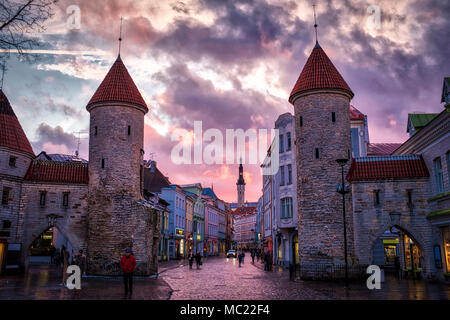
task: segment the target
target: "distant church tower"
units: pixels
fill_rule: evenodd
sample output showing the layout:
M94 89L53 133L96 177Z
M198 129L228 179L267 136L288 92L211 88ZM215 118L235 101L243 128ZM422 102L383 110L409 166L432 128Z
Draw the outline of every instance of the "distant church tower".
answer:
M350 101L354 95L350 88L335 67L317 41L316 44L301 73L289 97L289 101L295 108L296 152L298 207L298 225L299 258L302 271L302 277L306 278L310 276L309 270L313 270L318 263L324 265L344 262L344 249L342 195L336 192L336 185L341 183L341 168L335 160L344 158L350 160L351 152L351 144L349 110ZM349 259L353 252L353 226L351 197L347 194L346 199L348 253ZM351 160L345 167L345 175L347 174Z
M236 184L237 186L238 207L239 206L243 206L245 202L245 181L243 175L243 168L242 161L240 162L239 171L239 176Z
M89 102L86 108L90 115L89 166L88 251L88 272L92 274L120 274L118 263L126 248L132 249L137 261L137 274L151 274L155 264L153 250L158 244L156 236L154 240L152 232L154 225L157 221L154 216L143 204L143 169L144 117L148 110L147 106L121 59L120 54L117 59Z

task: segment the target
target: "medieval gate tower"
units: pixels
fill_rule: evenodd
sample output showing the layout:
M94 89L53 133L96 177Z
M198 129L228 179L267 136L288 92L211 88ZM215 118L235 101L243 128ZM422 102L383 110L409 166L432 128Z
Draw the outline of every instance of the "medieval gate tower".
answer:
M89 149L89 196L88 241L88 272L92 274L119 274L119 261L125 249L130 248L136 257L138 274L150 274L154 268L154 256L152 249L158 246L157 235L153 236L153 231L158 231L154 226L158 224L156 215L145 204L142 192L143 188L143 163L144 117L148 110L147 106L123 63L120 54L86 107L90 114Z
M302 71L290 95L289 102L294 105L295 113L296 147L296 161L298 180L297 192L298 196L298 214L299 226L298 233L300 266L302 271L302 277L307 278L320 265L340 264L344 262L344 247L342 201L342 195L336 192L336 185L341 183L341 168L335 160L344 158L350 160L351 155L351 146L349 104L354 95L349 87L317 41L315 46ZM353 238L351 198L346 195L348 257L353 254ZM350 165L349 161L344 168L346 175Z

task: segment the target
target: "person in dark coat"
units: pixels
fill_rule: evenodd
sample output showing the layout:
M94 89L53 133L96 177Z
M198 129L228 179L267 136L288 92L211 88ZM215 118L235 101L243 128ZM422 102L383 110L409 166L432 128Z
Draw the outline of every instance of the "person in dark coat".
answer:
M189 254L189 259L188 257L189 263L189 268L192 269L194 258L194 256L192 252Z
M396 256L394 261L396 277L399 279L401 278L400 271L400 260L398 256Z
M254 264L255 256L256 254L254 249L252 249L251 252L252 264Z
M123 272L124 280L125 294L129 294L131 295L133 291L133 272L135 271L136 265L136 261L134 257L131 253L131 249L125 249L125 254L122 258L120 262L120 267Z
M85 275L84 274L86 270L86 257L83 253L83 251L84 250L80 249L77 255L76 254L73 260L73 264L74 264L80 267L81 275Z
M198 251L195 257L197 269L199 269L201 265L201 259L202 257L199 251Z

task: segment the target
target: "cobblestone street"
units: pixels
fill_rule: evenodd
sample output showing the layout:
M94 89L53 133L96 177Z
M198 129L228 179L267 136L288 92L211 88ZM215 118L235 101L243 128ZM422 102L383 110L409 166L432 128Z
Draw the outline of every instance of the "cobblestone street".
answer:
M396 299L400 300L409 299L450 299L450 286L439 283L428 283L421 281L404 280L400 281L388 276L381 290L368 290L364 283L352 283L349 290L345 290L343 284L339 282L290 281L288 272L282 268L275 266L272 272L265 272L261 263L255 261L255 265L251 265L251 259L247 255L245 262L239 269L237 259L213 258L206 259L201 269L197 270L194 263L192 271L187 265L177 267L161 275L162 279L166 281L173 291L170 299L211 300L248 300L259 299L263 300L310 299L316 300L343 299Z
M32 266L27 275L9 276L1 276L0 281L0 300L20 299L43 300L81 300L114 299L165 300L169 299L180 300L285 300L290 299L299 300L382 299L409 300L424 299L450 299L450 286L440 283L433 283L421 281L405 280L400 281L391 277L387 277L380 290L368 290L363 282L359 283L351 283L349 290L345 290L341 282L290 281L288 272L283 268L275 266L272 272L265 272L261 263L257 262L253 265L248 254L244 263L239 269L237 259L226 259L222 257L214 257L205 259L201 269L196 270L195 263L191 271L186 260L173 261L160 263L160 272L158 278L134 278L134 293L132 297L124 297L122 278L83 277L82 282L82 287L80 291L70 290L60 285L60 269L48 265Z

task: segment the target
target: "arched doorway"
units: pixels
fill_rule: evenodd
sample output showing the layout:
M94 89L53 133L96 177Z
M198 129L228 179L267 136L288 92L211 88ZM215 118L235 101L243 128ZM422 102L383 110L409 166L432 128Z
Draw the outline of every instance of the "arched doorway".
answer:
M378 265L384 269L386 273L401 274L407 276L411 276L415 278L421 275L423 265L423 252L420 245L409 232L397 226L392 226L384 231L382 235L374 242L372 253L372 264Z
M28 249L28 264L39 265L45 264L43 265L57 264L58 256L64 246L69 254L69 262L73 254L74 249L68 238L56 227L52 226L47 229L34 239L30 245Z

